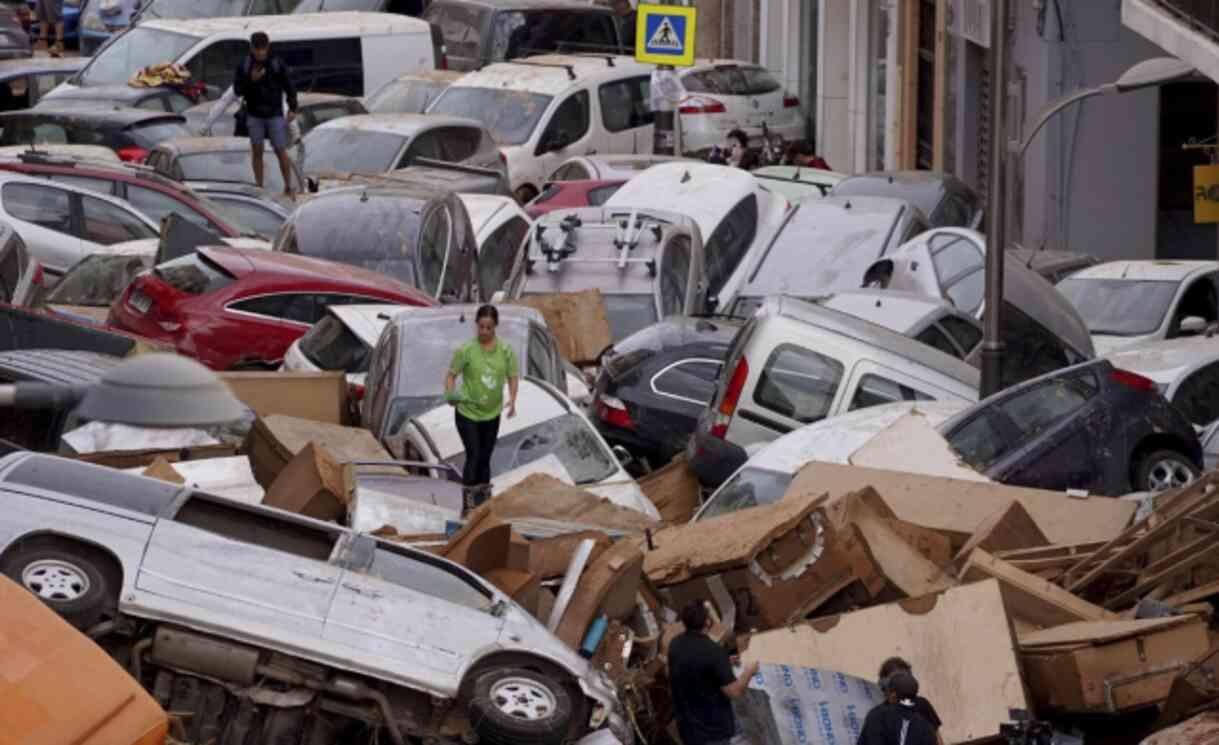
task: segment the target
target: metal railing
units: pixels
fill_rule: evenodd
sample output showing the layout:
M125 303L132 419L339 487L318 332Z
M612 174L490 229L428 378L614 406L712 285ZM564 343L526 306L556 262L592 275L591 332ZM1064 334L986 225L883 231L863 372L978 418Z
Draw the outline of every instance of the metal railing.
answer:
M1194 30L1207 36L1214 41L1219 42L1219 0L1152 0L1158 5L1181 22Z

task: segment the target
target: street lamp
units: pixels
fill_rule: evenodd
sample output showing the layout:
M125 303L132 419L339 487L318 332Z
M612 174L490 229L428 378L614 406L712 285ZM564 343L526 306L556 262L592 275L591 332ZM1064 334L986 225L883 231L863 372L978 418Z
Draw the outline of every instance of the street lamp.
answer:
M39 409L62 409L76 407L76 413L84 419L139 427L170 428L208 427L235 421L243 416L245 407L217 375L196 361L173 354L144 354L123 362L107 372L95 384L86 386L61 386L38 383L21 383L0 386L0 408Z
M1006 197L1009 154L1021 161L1034 139L1049 121L1070 105L1095 96L1122 94L1193 78L1199 73L1190 63L1171 57L1160 57L1142 61L1129 68L1115 81L1072 93L1048 104L1041 110L1026 136L1019 142L1011 141L1006 152L1001 149L992 152L990 194L987 219L989 224L986 263L986 311L982 360L981 396L989 396L1001 390L1001 374L1004 345L1000 335L1003 292L1003 259L1006 247ZM996 92L1006 91L1006 0L996 0L992 30L991 57ZM1005 98L1001 93L991 98L991 126L996 142L1004 142Z

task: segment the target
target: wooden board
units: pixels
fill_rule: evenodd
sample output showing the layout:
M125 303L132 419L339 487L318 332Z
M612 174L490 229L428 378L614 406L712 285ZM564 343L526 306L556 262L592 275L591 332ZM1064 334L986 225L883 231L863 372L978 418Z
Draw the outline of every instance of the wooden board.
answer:
M897 419L849 456L851 465L902 472L932 474L948 478L989 483L989 479L966 465L938 431L927 421L927 417L915 410Z
M788 490L786 498L800 494L829 492L832 499L871 485L900 519L960 536L960 545L993 513L1012 500L1019 501L1049 540L1054 543L1068 544L1110 540L1128 525L1136 509L1135 503L1103 497L1074 498L1063 493L988 483L981 483L814 461L800 470Z
M940 732L948 745L997 736L999 723L1010 720L1009 709L1028 709L1015 646L998 582L992 580L954 588L936 595L879 606L828 619L817 620L753 635L742 656L746 660L833 670L873 681L883 660L898 655L911 662L922 694L933 702L945 724Z
M992 578L1000 582L1007 607L1012 615L1039 626L1050 627L1080 621L1097 621L1116 619L1115 615L1078 597L1043 579L1018 569L980 549L975 549L962 569L960 575L963 581L976 581Z
M613 342L603 300L598 288L577 292L534 295L513 300L514 304L531 307L539 311L545 319L548 327L557 339L560 351L566 359L578 365L594 363L601 352Z
M1050 542L1020 502L1012 500L994 513L980 524L953 561L958 566L962 565L974 550L981 548L993 555L998 551L1039 547L1049 545Z
M638 484L641 490L656 507L662 518L663 522L671 524L682 524L689 521L700 506L700 487L696 476L690 468L683 453L675 458L668 464L639 479Z
M503 492L496 495L488 503L497 516L504 519L538 518L630 532L642 532L647 528L655 528L658 523L640 512L617 505L584 489L567 484L547 474L532 474Z

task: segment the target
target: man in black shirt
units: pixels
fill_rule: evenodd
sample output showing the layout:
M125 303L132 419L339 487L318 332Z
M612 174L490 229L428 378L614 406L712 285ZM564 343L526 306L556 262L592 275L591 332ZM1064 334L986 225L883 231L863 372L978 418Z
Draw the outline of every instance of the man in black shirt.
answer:
M939 733L942 722L936 710L926 698L917 695L913 698L915 711L921 715L932 727L935 733L937 743L943 743ZM886 679L898 672L904 672L913 676L912 666L905 659L898 657L890 657L883 662L879 672L879 684L883 690L886 685Z
M738 678L733 674L731 660L726 650L706 636L711 624L706 607L701 601L695 601L685 608L680 616L686 631L671 642L668 652L668 668L679 735L684 745L724 745L736 735L736 724L730 701L745 694L749 681L758 671L758 662L749 664Z
M241 98L251 145L252 165L256 183L261 188L263 184L264 142L269 139L278 159L287 196L292 197L293 171L287 152L289 141L288 125L295 118L298 106L297 94L285 63L271 52L271 43L266 33L258 31L250 37L250 55L243 60L236 71L233 87L235 94Z
M937 736L930 723L916 711L915 706L919 685L912 675L904 671L898 671L887 677L883 682L882 688L887 696L886 702L875 707L867 714L857 745L937 745Z

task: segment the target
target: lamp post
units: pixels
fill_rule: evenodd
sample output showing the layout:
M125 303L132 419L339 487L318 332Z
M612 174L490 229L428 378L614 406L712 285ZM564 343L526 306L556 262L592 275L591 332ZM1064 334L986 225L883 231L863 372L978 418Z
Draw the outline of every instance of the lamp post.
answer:
M0 386L0 408L37 409L76 408L76 413L85 419L140 427L169 428L205 427L223 424L239 419L246 409L216 374L194 360L172 354L144 354L123 362L104 374L97 383L87 386L60 386L37 383L20 383Z
M1006 247L1006 195L1008 155L1021 162L1032 142L1048 122L1069 106L1095 96L1123 94L1193 78L1199 73L1192 65L1176 58L1160 57L1142 61L1129 68L1115 81L1075 92L1051 102L1041 109L1025 137L1019 142L1011 141L1006 148L992 148L986 265L986 304L982 358L981 396L988 396L1000 390L1004 345L1000 336L1003 295L1003 259ZM1006 0L995 0L992 14L991 60L995 91L991 104L992 142L1005 143L1004 125L1005 121L1006 59L1005 38Z

